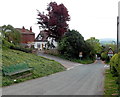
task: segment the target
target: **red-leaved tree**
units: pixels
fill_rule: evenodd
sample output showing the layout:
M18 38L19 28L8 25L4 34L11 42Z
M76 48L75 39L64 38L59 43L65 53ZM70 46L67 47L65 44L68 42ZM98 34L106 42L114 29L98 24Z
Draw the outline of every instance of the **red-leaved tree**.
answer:
M47 31L47 36L53 37L57 40L58 40L63 36L66 31L67 33L68 27L67 21L71 20L70 19L70 16L69 16L67 8L62 4L59 4L59 5L55 2L50 2L48 5L47 9L48 13L46 15L43 13L39 12L38 14L39 18L37 18L38 20L38 24L40 24L40 28L44 29L45 31L46 33Z

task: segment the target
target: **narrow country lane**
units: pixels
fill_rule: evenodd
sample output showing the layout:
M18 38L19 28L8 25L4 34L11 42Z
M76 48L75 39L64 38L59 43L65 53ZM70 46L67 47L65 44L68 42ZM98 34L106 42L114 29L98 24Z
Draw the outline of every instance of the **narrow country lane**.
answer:
M76 66L81 65L82 65L82 64L74 62L72 62L68 60L63 59L56 56L51 55L47 54L44 54L44 52L38 52L38 54L36 55L40 56L50 59L54 60L60 63L69 70L70 69Z
M101 61L98 61L97 63L86 65L82 65L76 66L73 68L69 70L63 71L65 72L61 72L54 74L50 75L50 76L39 78L33 80L27 81L19 84L11 85L13 86L4 87L2 93L3 91L3 95L101 95L103 94L103 90L104 72L104 64L101 63Z

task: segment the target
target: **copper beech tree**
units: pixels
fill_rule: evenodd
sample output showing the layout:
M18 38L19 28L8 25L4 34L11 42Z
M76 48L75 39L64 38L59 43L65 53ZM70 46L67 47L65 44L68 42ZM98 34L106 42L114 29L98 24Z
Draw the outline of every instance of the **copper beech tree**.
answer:
M69 16L67 8L62 4L59 4L59 5L55 2L50 2L48 5L47 9L46 9L48 13L46 14L43 13L45 12L42 13L38 11L38 19L37 17L38 21L38 25L39 23L40 25L39 27L43 29L44 29L44 30L46 34L48 38L49 36L55 38L57 40L61 39L61 37L65 34L63 33L67 32L68 28L67 20L68 21L70 20L70 16Z

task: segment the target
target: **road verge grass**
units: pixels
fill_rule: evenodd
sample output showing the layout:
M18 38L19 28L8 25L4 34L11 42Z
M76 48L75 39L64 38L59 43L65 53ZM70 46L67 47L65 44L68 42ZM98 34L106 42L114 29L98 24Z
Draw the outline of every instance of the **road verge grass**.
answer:
M118 85L116 81L117 79L117 77L113 77L113 75L108 68L107 70L106 68L105 75L105 80L104 84L105 82L104 87L105 91L104 89L104 95L118 95Z
M93 60L89 58L85 58L87 59L83 58L79 59L75 58L69 58L58 53L58 51L54 50L56 51L50 50L45 50L44 53L47 54L55 56L60 58L74 62L80 63L83 64L89 64L94 63L94 60Z
M73 58L68 58L64 56L60 55L57 56L63 59L69 60L70 61L79 63L84 64L90 64L94 62L94 60L89 59L91 58L82 59L84 58L79 59Z

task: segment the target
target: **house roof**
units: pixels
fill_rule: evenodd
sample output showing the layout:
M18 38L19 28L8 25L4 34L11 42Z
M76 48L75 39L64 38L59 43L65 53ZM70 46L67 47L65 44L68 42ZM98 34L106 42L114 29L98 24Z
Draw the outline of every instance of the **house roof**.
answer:
M48 38L47 31L43 30L44 31L40 31L40 32L37 36L35 40L38 41L47 41Z
M24 34L36 34L32 32L29 31L31 30L26 29L25 28L23 32L23 29L19 28L15 28L21 33Z

